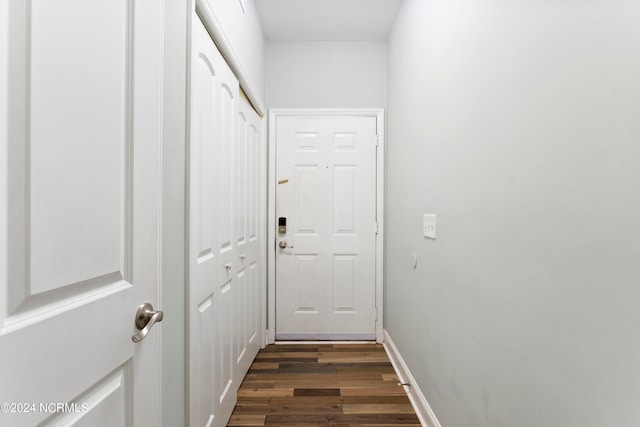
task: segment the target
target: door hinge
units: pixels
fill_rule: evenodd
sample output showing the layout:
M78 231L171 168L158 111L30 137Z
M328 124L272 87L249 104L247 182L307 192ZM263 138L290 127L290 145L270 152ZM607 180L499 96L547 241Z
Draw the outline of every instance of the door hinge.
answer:
M375 234L377 235L379 232L379 225L377 221L375 221L375 225L374 230L375 228Z
M379 145L380 138L379 135L376 135L376 147L380 146Z

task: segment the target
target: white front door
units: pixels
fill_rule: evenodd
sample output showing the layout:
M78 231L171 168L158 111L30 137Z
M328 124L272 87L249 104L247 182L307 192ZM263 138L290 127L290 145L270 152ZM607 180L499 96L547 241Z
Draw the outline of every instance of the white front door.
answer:
M133 343L135 311L141 302L149 301L158 309L160 224L162 97L162 1L150 0L46 0L16 1L0 0L0 403L0 425L156 426L160 424L159 323L140 343Z
M376 118L347 116L278 116L276 124L276 227L286 222L286 232L276 232L276 339L375 339L376 301Z

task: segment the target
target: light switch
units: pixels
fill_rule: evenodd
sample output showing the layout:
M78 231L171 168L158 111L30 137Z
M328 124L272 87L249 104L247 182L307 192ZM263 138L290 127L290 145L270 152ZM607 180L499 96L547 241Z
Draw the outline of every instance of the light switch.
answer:
M429 238L436 239L436 214L424 214L423 223L423 236Z

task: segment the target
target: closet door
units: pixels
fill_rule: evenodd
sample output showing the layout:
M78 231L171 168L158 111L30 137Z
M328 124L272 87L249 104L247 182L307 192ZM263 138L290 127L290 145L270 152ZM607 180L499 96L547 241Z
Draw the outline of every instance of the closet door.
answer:
M235 375L240 383L260 348L260 337L259 330L261 314L260 299L258 214L259 204L259 186L258 179L260 171L259 154L260 118L245 97L241 95L236 123L237 135L235 147L235 180L236 220L238 267L236 279L237 283L235 298L235 360L236 366Z
M192 52L189 186L188 190L189 198L189 276L188 280L189 306L189 380L190 426L224 426L234 408L238 385L233 375L234 369L234 297L238 272L234 190L234 123L237 113L238 83L199 19L194 17Z
M247 152L248 172L247 179L249 184L246 222L248 241L245 251L246 258L245 262L248 270L248 285L246 302L248 311L246 318L246 331L248 351L252 362L259 350L261 345L262 320L264 309L261 304L262 298L262 290L264 285L262 274L264 261L261 257L261 247L262 243L260 231L260 210L262 206L260 202L262 177L265 170L261 161L262 141L260 132L261 126L261 118L246 101L245 108L249 108L247 134Z
M235 161L234 157L235 139L235 122L237 114L239 90L238 82L225 62L225 67L221 68L218 77L218 111L216 124L219 138L217 153L219 157L217 176L219 184L219 193L217 202L218 218L217 228L219 237L217 251L219 260L218 269L219 287L218 310L218 328L219 340L218 353L219 379L215 396L220 405L220 414L225 418L223 423L214 425L225 425L234 408L240 381L234 375L234 338L240 326L234 322L236 296L238 284L238 271L240 266L237 241L235 197ZM210 46L214 46L212 40L209 39ZM220 53L216 50L221 59Z

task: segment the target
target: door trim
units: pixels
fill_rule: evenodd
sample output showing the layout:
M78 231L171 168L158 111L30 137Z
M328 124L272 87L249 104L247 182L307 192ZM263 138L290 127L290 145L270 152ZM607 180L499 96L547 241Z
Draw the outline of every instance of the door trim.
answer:
M276 126L277 118L283 116L343 116L376 117L376 130L378 137L378 143L376 159L376 215L378 227L378 232L376 236L375 261L375 296L376 312L375 333L377 342L382 343L384 338L383 329L383 317L384 272L383 268L384 252L384 210L385 188L384 184L385 146L384 109L380 108L371 108L367 109L269 109L268 159L269 164L268 183L268 223L267 250L268 258L267 262L268 270L267 280L268 294L268 343L275 344L276 295L275 290L276 276L275 272L276 258L276 213L275 209L276 181Z

